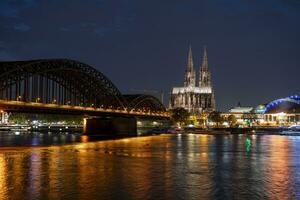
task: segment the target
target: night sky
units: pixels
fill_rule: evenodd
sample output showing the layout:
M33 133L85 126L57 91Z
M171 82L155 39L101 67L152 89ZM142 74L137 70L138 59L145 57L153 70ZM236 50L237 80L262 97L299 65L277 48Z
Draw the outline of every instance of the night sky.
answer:
M49 1L27 0L0 0L0 60L22 60L46 58L70 58L86 63L96 68L106 75L125 94L133 89L162 90L168 96L172 87L183 85L184 75L188 46L192 44L194 59L194 63L198 73L203 51L203 46L207 45L209 62L215 90L217 106L222 111L236 105L240 101L242 105L248 105L252 106L278 98L300 93L300 0L165 0L68 0L53 0Z

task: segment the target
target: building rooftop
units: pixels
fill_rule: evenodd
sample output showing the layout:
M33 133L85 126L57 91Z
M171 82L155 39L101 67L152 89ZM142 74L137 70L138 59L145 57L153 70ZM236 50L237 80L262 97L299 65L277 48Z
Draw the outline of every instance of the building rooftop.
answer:
M238 107L234 107L229 110L230 113L250 113L253 109L253 107L246 107L236 106Z

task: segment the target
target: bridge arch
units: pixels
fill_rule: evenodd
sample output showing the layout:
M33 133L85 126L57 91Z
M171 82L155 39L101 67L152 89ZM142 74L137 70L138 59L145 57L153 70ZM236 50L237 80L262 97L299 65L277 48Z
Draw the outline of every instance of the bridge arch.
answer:
M124 99L127 101L128 109L132 110L133 111L137 111L152 112L156 111L161 112L165 112L166 110L165 106L155 97L150 95L136 94L132 94L134 95L123 95Z
M66 59L47 59L43 60L20 61L12 62L0 62L0 99L22 101L27 102L50 103L85 106L100 107L105 107L122 109L126 106L123 98L120 92L117 88L105 75L88 65L77 61Z

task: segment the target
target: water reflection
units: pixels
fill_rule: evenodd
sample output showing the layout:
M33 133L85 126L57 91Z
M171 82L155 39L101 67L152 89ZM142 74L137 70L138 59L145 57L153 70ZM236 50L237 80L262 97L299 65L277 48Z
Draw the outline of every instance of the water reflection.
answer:
M80 142L81 140L81 133L70 133L66 132L62 133L56 132L41 133L37 132L17 132L17 134L14 132L10 132L0 131L0 146L35 146L56 145L62 145L72 143Z
M183 135L166 135L94 142L85 142L90 138L81 137L82 143L59 146L39 147L2 147L0 153L0 199L55 199L246 199L294 199L300 197L300 158L300 137L273 136L221 135L216 136L210 135Z
M246 151L249 155L251 148L251 139L248 137L247 136L245 143Z
M4 155L3 157L2 155L0 158L0 199L5 199L2 197L8 197L8 193L7 189L8 191L7 178L7 165L5 159Z

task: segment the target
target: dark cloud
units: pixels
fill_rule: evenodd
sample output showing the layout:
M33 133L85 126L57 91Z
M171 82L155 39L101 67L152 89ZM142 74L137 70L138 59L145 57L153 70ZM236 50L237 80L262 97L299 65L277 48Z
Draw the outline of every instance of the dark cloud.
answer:
M26 32L30 30L31 28L31 27L23 23L18 24L14 25L14 30L22 32Z
M287 5L293 7L299 8L300 6L300 1L298 0L281 0L282 3Z
M0 3L0 16L7 17L18 17L21 11L23 11L23 10L31 7L35 5L36 3L36 1L34 0L1 0Z
M4 51L5 50L0 50L0 60L8 61L13 60L17 59L16 58L8 52Z
M15 60L16 58L16 57L12 55L9 51L9 46L6 42L2 41L0 41L0 60Z
M70 28L66 27L62 27L58 30L65 32L71 31Z
M94 32L100 36L105 36L105 34L109 32L109 29L104 27L97 27L99 28L95 28L94 31Z

